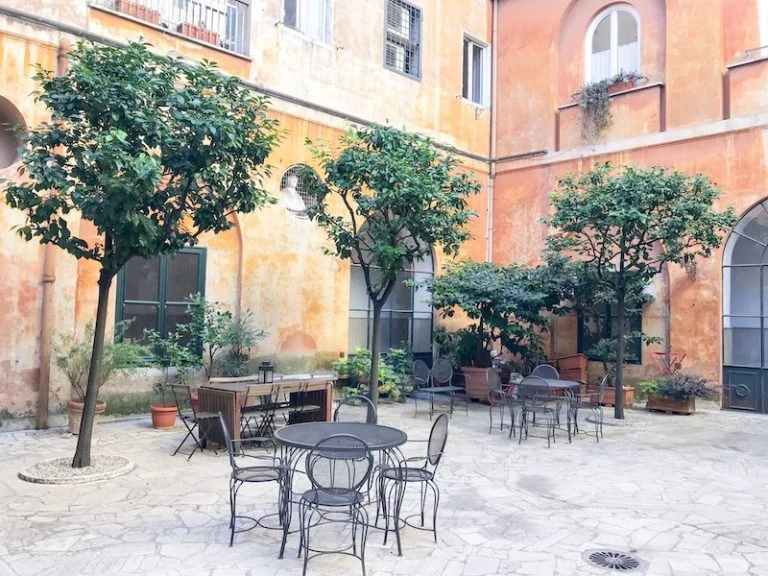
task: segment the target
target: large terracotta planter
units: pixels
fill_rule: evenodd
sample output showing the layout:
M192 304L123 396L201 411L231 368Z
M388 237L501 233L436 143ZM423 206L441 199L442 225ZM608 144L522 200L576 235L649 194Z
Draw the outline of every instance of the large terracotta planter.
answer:
M177 408L175 404L153 404L150 406L153 428L170 428L176 425Z
M487 368L469 367L462 367L461 370L464 376L465 392L468 399L476 399L484 402L488 402L489 389L486 374Z
M583 354L575 354L558 358L556 364L561 379L582 382L586 382L588 378L588 357Z
M646 407L650 410L656 410L689 415L695 413L695 396L687 400L676 400L671 398L654 396L653 394L649 394L647 400Z
M634 403L635 389L629 386L623 386L624 394L624 407L632 407ZM607 406L615 406L615 386L606 388L602 405ZM595 386L594 391L598 393L599 388Z
M70 400L68 403L68 431L75 435L78 435L81 423L84 403ZM100 417L106 410L106 402L97 400L94 418L94 425L99 421Z

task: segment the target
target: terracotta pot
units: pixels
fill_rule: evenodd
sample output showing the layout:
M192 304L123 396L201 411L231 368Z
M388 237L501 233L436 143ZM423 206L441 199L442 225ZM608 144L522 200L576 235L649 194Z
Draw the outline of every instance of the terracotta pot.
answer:
M632 407L634 403L635 389L629 386L623 386L624 394L624 407ZM606 388L602 405L607 406L615 406L615 388L613 387ZM593 391L597 392L599 391L599 387L595 386Z
M646 406L649 410L657 410L674 413L687 415L695 413L695 396L687 400L676 400L671 398L654 396L653 394L648 394Z
M81 423L84 403L70 400L68 403L68 431L75 435L78 435ZM106 411L106 402L97 399L94 418L94 425L99 422L100 416Z
M560 371L574 369L586 369L588 365L588 357L583 354L574 354L572 355L564 356L557 359L557 366Z
M461 370L464 376L465 392L468 399L476 399L484 402L488 402L489 389L486 374L487 368L469 367L462 367Z
M175 404L153 404L150 406L151 412L153 428L170 428L176 425L177 408Z

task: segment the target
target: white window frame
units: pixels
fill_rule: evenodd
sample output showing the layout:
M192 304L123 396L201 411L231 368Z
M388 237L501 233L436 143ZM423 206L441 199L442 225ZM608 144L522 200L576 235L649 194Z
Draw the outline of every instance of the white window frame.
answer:
M413 10L418 13L418 27L414 35L411 30L409 23L408 36L406 37L396 30L389 27L388 13L391 0L385 0L384 5L384 54L383 63L385 68L398 73L415 80L420 80L423 72L423 51L422 38L424 26L424 13L422 7L415 4L409 0L395 0L400 8L404 8L406 12ZM418 56L416 64L416 71L409 72L395 65L389 65L387 62L387 52L390 47L401 49L404 54L407 49L411 49ZM412 40L415 34L416 40Z
M488 107L490 103L490 45L484 42L480 41L468 34L464 34L462 41L462 70L461 68L462 97L466 101L478 106ZM482 65L481 92L479 100L475 100L471 92L474 84L473 79L474 74L472 52L472 47L477 47L481 49L482 53ZM469 83L468 87L464 85L463 73L465 60L467 67L467 78Z
M620 71L618 65L618 12L624 11L632 15L635 20L637 28L637 34L638 54L642 55L642 47L641 40L642 36L641 21L638 13L635 8L628 4L615 4L600 12L591 22L586 35L584 49L585 75L585 82L592 82L592 51L593 37L597 27L605 17L611 18L610 58L611 62L611 75L617 75Z
M324 32L324 38L317 38L308 33L306 15L307 11L306 4L314 0L295 0L296 9L296 13L295 17L296 25L294 26L285 23L285 2L283 2L282 22L286 27L299 32L314 41L324 44L331 44L333 36L333 0L323 0L324 4L322 28Z

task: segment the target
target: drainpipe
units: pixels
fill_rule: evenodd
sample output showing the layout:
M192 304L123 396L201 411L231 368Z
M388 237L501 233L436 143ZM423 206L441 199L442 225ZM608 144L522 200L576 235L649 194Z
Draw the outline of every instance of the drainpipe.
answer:
M496 136L497 132L496 123L496 101L498 38L498 0L492 0L492 28L490 74L490 97L489 101L490 113L489 148L489 171L487 195L486 251L486 261L491 262L493 254L493 218L496 166L495 158L496 154Z
M56 264L56 248L53 244L45 243L43 251L42 299L41 318L41 330L39 363L40 367L39 376L38 411L37 410L36 429L48 429L51 356L54 324L55 320L54 291ZM67 56L71 46L67 40L61 39L57 57L57 75L62 76L67 73L68 63Z
M669 263L665 262L662 266L661 271L662 295L662 311L664 326L663 346L665 354L666 365L669 366L671 353L671 289L669 269Z

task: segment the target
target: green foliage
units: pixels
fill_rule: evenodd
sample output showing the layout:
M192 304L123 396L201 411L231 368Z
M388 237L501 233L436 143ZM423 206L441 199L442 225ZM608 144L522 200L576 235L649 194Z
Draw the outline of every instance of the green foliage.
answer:
M473 323L457 334L456 339L443 341L450 346L452 355L462 366L491 367L491 352L497 345L515 355L525 364L537 363L543 356L541 333L546 330L547 323L542 311L561 311L560 303L568 288L563 278L553 275L547 266L528 268L516 265L503 266L485 262L462 261L447 263L442 274L429 281L428 288L432 295L433 306L441 312L442 317L452 317L460 308Z
M378 395L388 395L391 399L404 402L407 394L413 390L411 379L413 356L409 349L391 349L387 358L379 362L378 379ZM350 384L342 390L344 396L359 394L370 394L371 366L371 351L365 348L357 348L353 354L335 363L334 367L342 378L348 378Z
M580 109L579 124L581 131L581 137L584 142L593 142L612 122L612 115L610 109L610 102L609 87L618 82L627 82L644 78L643 76L635 72L620 71L619 73L610 78L599 81L587 83L573 96Z
M480 191L480 186L470 175L459 170L456 158L439 153L429 138L392 127L375 125L350 129L337 149L317 146L310 141L308 143L323 172L324 182L309 187L309 192L317 199L317 204L307 210L308 215L324 229L332 245L326 252L339 258L350 259L361 268L372 305L374 327L372 349L374 356L379 353L379 325L382 307L396 285L398 275L407 265L426 257L434 246L439 246L446 255L456 255L461 244L471 236L465 227L475 213L468 209L468 198ZM375 403L377 382L375 378L370 397Z
M567 256L585 271L586 285L595 300L616 303L618 331L615 336L620 345L616 347L616 388L621 390L625 342L624 338L626 309L640 304L641 287L650 282L666 263L685 263L700 257L707 257L720 245L724 232L736 221L731 208L719 212L712 207L720 195L719 190L703 175L690 176L661 167L641 168L625 166L616 170L607 163L597 164L591 172L570 174L561 179L557 191L552 194L553 214L546 222L554 230L547 239L548 249L553 253ZM621 417L621 398L617 393L616 417ZM589 289L589 281L596 285Z
M646 397L651 394L657 397L663 397L681 401L686 401L692 398L697 398L708 399L716 397L717 393L712 384L701 376L677 371L679 372L661 376L653 380L647 381L641 383L641 389L642 395Z
M167 404L166 397L169 385L175 383L183 384L188 382L190 372L200 368L203 364L200 355L184 342L185 334L179 329L170 333L164 338L156 330L144 330L144 338L153 353L153 364L163 371L163 379L155 383L153 387L155 392L163 404Z
M66 375L71 387L71 399L78 402L84 401L88 372L90 367L94 327L93 323L88 323L82 338L71 335L63 335L54 349L54 361L57 367ZM118 324L115 329L115 340L105 343L103 356L97 381L99 390L118 370L127 375L146 365L146 359L150 352L148 348L122 336L126 326L124 322Z
M187 334L197 350L202 350L205 356L204 368L206 377L210 378L217 370L226 376L240 376L247 374L249 359L249 350L259 340L263 339L267 334L262 330L256 329L253 325L253 312L247 309L236 319L230 311L223 309L221 302L208 302L203 295L196 293L188 298L187 311L190 321L177 327L181 335Z

